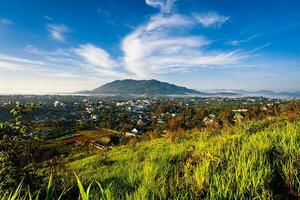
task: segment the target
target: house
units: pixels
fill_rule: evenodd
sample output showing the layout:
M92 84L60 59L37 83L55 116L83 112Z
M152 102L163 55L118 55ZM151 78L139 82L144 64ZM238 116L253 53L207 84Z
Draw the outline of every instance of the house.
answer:
M94 121L98 121L99 119L98 115L93 114L92 116L91 114L91 119Z
M117 104L115 104L119 107L120 106L125 106L126 104L126 102L117 102Z
M267 111L269 109L267 107L263 106L262 108L261 106L261 111Z
M140 132L138 128L133 128L130 132L126 132L125 135L125 137L140 137L140 135L138 135L139 133Z
M59 101L55 101L53 104L54 107L59 107L60 106L60 102Z
M137 126L144 126L145 122L141 119L140 118L137 122Z
M247 112L249 110L245 109L235 109L237 110L232 110L232 112L238 113Z
M216 119L215 121L216 118L215 115L211 114L208 115L208 116L203 119L203 121L206 125L210 125L216 123Z
M125 137L136 137L136 134L134 133L126 132L125 135Z
M131 131L131 133L138 134L136 133L140 133L139 132L137 128L133 128Z

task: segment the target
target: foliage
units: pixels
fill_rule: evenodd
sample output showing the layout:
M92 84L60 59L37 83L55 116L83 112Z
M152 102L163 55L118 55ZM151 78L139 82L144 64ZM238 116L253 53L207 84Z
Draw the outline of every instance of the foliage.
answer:
M87 91L81 92L87 94L87 93L96 94L124 94L149 95L165 95L186 94L201 94L198 91L186 88L163 82L162 82L155 80L134 80L129 79L125 80L117 80L104 85L95 89L91 91Z
M101 153L69 163L69 168L77 173L82 179L77 178L77 191L79 188L82 199L98 199L102 198L113 199L296 199L300 197L300 166L298 160L300 156L300 121L290 122L284 119L271 123L267 120L254 121L224 130L219 135L214 135L209 131L203 131L193 130L183 135L174 142L167 139L157 139L137 144L131 147L124 146L116 147L104 155ZM77 193L73 191L66 192L65 196L76 198ZM93 181L98 181L105 194L98 188L93 188Z
M24 184L30 184L33 188L39 184L38 178L35 174L34 170L28 164L30 163L32 152L35 142L34 140L28 140L28 134L30 131L30 127L22 117L37 107L33 105L18 105L10 111L14 117L14 119L0 124L0 159L1 163L0 172L0 188L5 189L13 187L17 187L22 180Z
M170 122L165 138L158 138L155 133L148 133L153 140L140 142L133 145L118 146L106 151L99 151L93 155L79 156L73 155L76 159L66 159L66 168L56 168L57 177L50 177L47 191L41 191L30 188L34 193L33 198L41 198L48 195L50 199L62 198L75 199L79 198L84 199L300 199L300 140L299 101L297 103L263 111L252 106L257 116L247 114L234 117L229 108L220 112L219 118L223 122L231 125L221 127L212 127L204 129L193 129L187 122L192 121L195 116L201 119L209 113L204 109L195 110L187 108L174 117L168 116L166 121ZM21 191L17 185L0 191L0 198L7 199L7 195L14 196L17 190L17 199L25 199L29 197L30 192ZM51 168L44 168L43 173L52 173ZM237 125L231 124L233 120L238 120ZM69 172L75 171L75 179ZM18 188L11 193L10 188Z

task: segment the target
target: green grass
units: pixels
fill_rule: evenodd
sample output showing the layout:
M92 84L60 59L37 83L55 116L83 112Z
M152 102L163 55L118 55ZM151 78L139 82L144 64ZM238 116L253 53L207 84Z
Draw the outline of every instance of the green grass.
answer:
M289 122L284 120L278 121L254 121L238 126L225 129L216 134L215 131L206 131L202 132L197 130L190 131L174 142L163 138L128 146L120 146L101 153L68 163L67 167L71 173L61 172L66 178L62 180L54 180L66 185L72 185L81 180L80 192L86 193L83 199L191 199L300 199L300 121ZM75 187L71 190L65 192L65 196L80 196L79 189ZM79 179L76 180L73 171L78 175Z
M179 198L196 199L200 198L207 199L250 199L291 198L300 196L300 184L299 180L300 174L300 122L289 123L284 121L273 124L266 122L263 127L261 122L251 122L240 127L235 127L230 130L223 130L220 134L215 136L208 132L193 131L186 133L187 137L182 138L175 142L164 139L159 139L148 142L140 143L130 148L125 146L116 148L104 154L99 154L73 162L69 164L70 169L75 171L84 182L88 183L95 180L106 186L112 183L111 189L115 199L156 199Z

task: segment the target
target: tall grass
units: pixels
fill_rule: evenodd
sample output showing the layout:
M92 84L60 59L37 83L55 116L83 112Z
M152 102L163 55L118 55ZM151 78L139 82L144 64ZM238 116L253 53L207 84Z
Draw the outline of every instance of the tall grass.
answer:
M211 131L202 131L194 130L186 133L183 137L173 141L166 139L156 139L151 141L139 143L132 147L124 146L114 148L105 155L99 154L69 163L67 167L76 173L75 179L65 178L63 184L67 184L66 180L78 185L71 190L65 191L62 197L71 196L84 199L296 199L300 197L300 121L290 122L283 120L275 123L265 121L253 122L223 130L217 135L212 134ZM52 182L48 187L48 191L56 187ZM14 199L28 199L28 191L26 197L18 196ZM16 192L8 194L13 197Z

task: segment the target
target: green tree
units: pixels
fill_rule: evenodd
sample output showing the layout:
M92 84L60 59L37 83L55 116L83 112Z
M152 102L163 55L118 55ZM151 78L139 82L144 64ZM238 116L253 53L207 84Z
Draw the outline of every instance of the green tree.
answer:
M35 173L33 169L29 164L32 159L33 151L35 144L35 140L29 137L30 127L29 123L23 117L29 114L37 106L33 105L18 105L13 109L12 108L11 113L14 117L13 119L5 122L0 123L0 186L1 189L5 189L16 188L21 181L25 184L30 185L32 189L38 187L39 179Z

